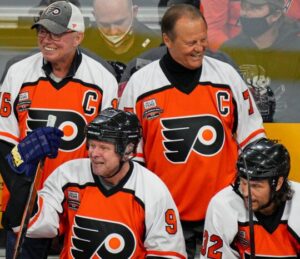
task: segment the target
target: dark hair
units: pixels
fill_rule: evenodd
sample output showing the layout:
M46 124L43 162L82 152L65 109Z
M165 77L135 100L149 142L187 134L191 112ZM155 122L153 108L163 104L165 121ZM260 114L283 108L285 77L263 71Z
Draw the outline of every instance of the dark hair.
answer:
M291 200L293 196L294 192L290 185L290 184L287 178L285 178L283 183L281 187L278 191L274 192L273 201L277 207L283 203L288 200Z
M182 18L183 17L187 17L192 20L201 19L204 21L206 27L207 27L207 23L203 15L198 8L188 4L177 4L172 6L168 9L167 10L162 18L161 25L161 31L162 33L166 33L171 39L174 39L176 35L175 36L174 28L178 20Z
M238 176L246 179L249 177L250 180L268 179L271 189L271 201L275 203L277 206L288 200L292 199L293 192L288 181L288 177L290 169L290 156L288 151L283 144L278 143L278 141L264 138L262 138L247 145L239 156L237 163ZM283 183L280 189L276 191L277 184L280 177L283 177Z

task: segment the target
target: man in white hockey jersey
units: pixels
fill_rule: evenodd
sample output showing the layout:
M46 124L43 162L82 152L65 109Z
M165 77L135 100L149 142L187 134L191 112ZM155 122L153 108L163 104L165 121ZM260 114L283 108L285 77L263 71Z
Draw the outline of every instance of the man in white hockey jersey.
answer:
M109 108L101 112L86 128L87 145L89 158L75 159L65 163L56 169L46 180L43 187L38 195L38 207L30 222L27 236L33 238L50 237L65 234L64 243L60 258L110 258L165 258L182 259L186 258L185 245L177 208L167 188L157 176L137 163L131 160L141 136L141 127L138 119L135 114ZM11 223L16 227L12 228L17 232L21 213L15 212L10 217ZM20 189L10 195L21 197ZM20 206L15 210L21 210Z
M201 251L201 258L221 258L225 259L230 258L300 258L300 226L299 222L300 206L300 184L288 180L290 165L290 157L288 151L283 145L271 140L264 138L247 146L240 155L237 164L238 175L235 185L227 187L214 196L209 205L206 216L202 250ZM211 257L213 255L218 257Z

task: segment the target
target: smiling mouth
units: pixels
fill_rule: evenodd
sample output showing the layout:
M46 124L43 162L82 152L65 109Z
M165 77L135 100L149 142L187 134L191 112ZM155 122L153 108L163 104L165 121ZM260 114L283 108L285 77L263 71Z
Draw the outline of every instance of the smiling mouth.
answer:
M201 53L193 53L191 56L193 57L200 58L204 55Z
M43 48L47 51L52 51L56 50L56 48L46 47Z

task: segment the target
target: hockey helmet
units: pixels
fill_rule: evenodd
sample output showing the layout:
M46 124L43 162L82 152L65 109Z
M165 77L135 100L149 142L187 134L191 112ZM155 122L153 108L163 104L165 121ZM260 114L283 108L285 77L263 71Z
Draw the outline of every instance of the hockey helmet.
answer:
M247 173L251 180L268 179L274 179L278 180L279 177L282 176L286 179L288 177L290 169L290 156L288 151L283 145L271 140L263 138L248 145L239 156L237 163L238 174L240 177L247 178Z
M136 115L132 113L112 108L107 108L100 113L95 119L86 126L86 135L87 139L91 139L110 142L116 144L116 152L122 156L124 155L126 148L129 143L134 143L134 152L139 141L141 137L141 126L139 121Z

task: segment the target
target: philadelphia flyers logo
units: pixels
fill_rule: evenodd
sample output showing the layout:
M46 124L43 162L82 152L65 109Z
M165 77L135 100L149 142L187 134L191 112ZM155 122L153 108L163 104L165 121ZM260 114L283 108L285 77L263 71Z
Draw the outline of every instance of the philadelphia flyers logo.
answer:
M117 222L107 221L84 217L78 216L78 214L75 218L75 223L73 227L72 243L71 252L73 258L79 259L94 258L96 255L100 258L110 259L117 258L130 258L133 253L134 253L136 245L136 241L134 236L131 230L127 226Z
M163 144L166 150L164 153L166 157L170 162L177 163L185 163L192 151L193 151L203 156L212 156L218 153L222 148L224 143L225 137L223 126L219 118L211 115L198 115L200 116L182 117L164 119L160 120L163 127L162 134L164 138Z
M28 109L28 117L27 121L28 131L31 131L39 127L45 127L47 123L48 115L53 115L57 117L54 127L58 128L64 132L64 135L62 139L60 149L64 151L72 151L78 148L83 144L85 140L84 131L85 126L87 123L85 119L81 114L76 112L72 110L50 110Z

